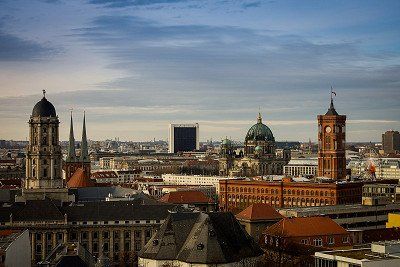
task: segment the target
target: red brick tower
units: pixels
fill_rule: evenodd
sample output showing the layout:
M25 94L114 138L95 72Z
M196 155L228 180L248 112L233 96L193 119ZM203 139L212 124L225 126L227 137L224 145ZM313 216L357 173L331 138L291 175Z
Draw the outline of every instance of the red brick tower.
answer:
M318 177L326 177L339 180L346 178L346 168L345 145L345 133L346 115L339 115L336 111L333 104L332 94L336 94L331 91L331 100L330 107L325 115L318 115L318 139L319 143L318 160Z

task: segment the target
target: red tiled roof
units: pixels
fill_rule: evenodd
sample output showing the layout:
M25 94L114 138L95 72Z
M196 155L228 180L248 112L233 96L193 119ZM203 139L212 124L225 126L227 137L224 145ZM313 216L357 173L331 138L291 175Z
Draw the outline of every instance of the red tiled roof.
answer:
M271 226L267 228L264 232L264 234L273 236L290 237L296 237L309 236L342 234L346 234L348 232L346 230L331 219L327 217L300 217L296 218L285 218Z
M284 217L271 206L272 205L259 203L255 203L236 215L237 219L241 219L253 221L258 220L278 220L283 218Z
M89 187L94 186L94 184L92 180L88 177L87 176L85 172L82 168L78 168L74 173L67 183L67 187L70 188L74 188Z
M160 200L162 202L177 204L185 204L204 203L213 203L213 201L206 196L203 192L199 191L175 191L167 194L163 196Z
M20 232L19 230L5 229L4 230L0 230L0 237L3 237L8 236L14 233Z

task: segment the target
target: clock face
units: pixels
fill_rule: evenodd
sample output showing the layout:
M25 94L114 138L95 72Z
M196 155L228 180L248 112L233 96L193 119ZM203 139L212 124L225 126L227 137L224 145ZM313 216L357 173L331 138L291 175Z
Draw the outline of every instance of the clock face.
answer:
M330 133L331 131L331 127L327 126L325 129L326 133Z

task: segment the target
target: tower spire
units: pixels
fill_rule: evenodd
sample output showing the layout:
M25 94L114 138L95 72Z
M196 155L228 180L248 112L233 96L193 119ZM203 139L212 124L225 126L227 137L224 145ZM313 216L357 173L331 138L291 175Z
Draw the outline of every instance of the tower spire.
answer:
M72 162L76 161L75 141L74 136L73 125L72 110L71 108L70 113L71 113L70 118L70 129L69 140L69 144L68 155L66 161L68 162Z
M336 111L334 107L333 100L333 95L337 96L336 95L336 92L334 92L332 87L331 85L330 100L330 106L326 114L324 115L339 115Z
M84 110L83 125L82 133L81 150L81 154L80 158L81 162L87 162L89 161L88 154L88 147L86 133L85 113L85 111Z

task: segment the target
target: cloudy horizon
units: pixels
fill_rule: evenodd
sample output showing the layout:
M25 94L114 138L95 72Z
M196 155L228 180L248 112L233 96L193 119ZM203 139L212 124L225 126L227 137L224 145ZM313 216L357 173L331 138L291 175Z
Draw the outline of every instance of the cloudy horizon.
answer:
M0 139L25 140L28 134L27 121L35 103L40 100L42 88L47 90L46 96L55 106L61 122L60 134L63 141L67 139L69 128L69 109L74 109L75 132L79 140L83 110L87 113L88 137L96 141L118 137L122 140L143 141L155 139L167 140L169 123L199 122L201 141L209 139L218 140L227 136L237 140L243 140L248 128L255 123L258 111L262 113L264 123L270 127L277 141L304 141L317 139L317 115L325 113L329 105L330 85L336 90L335 105L338 113L348 115L347 141L380 141L382 133L389 129L400 130L400 1L322 1L156 0L96 0L74 1L52 0L5 0L0 2L0 125Z

